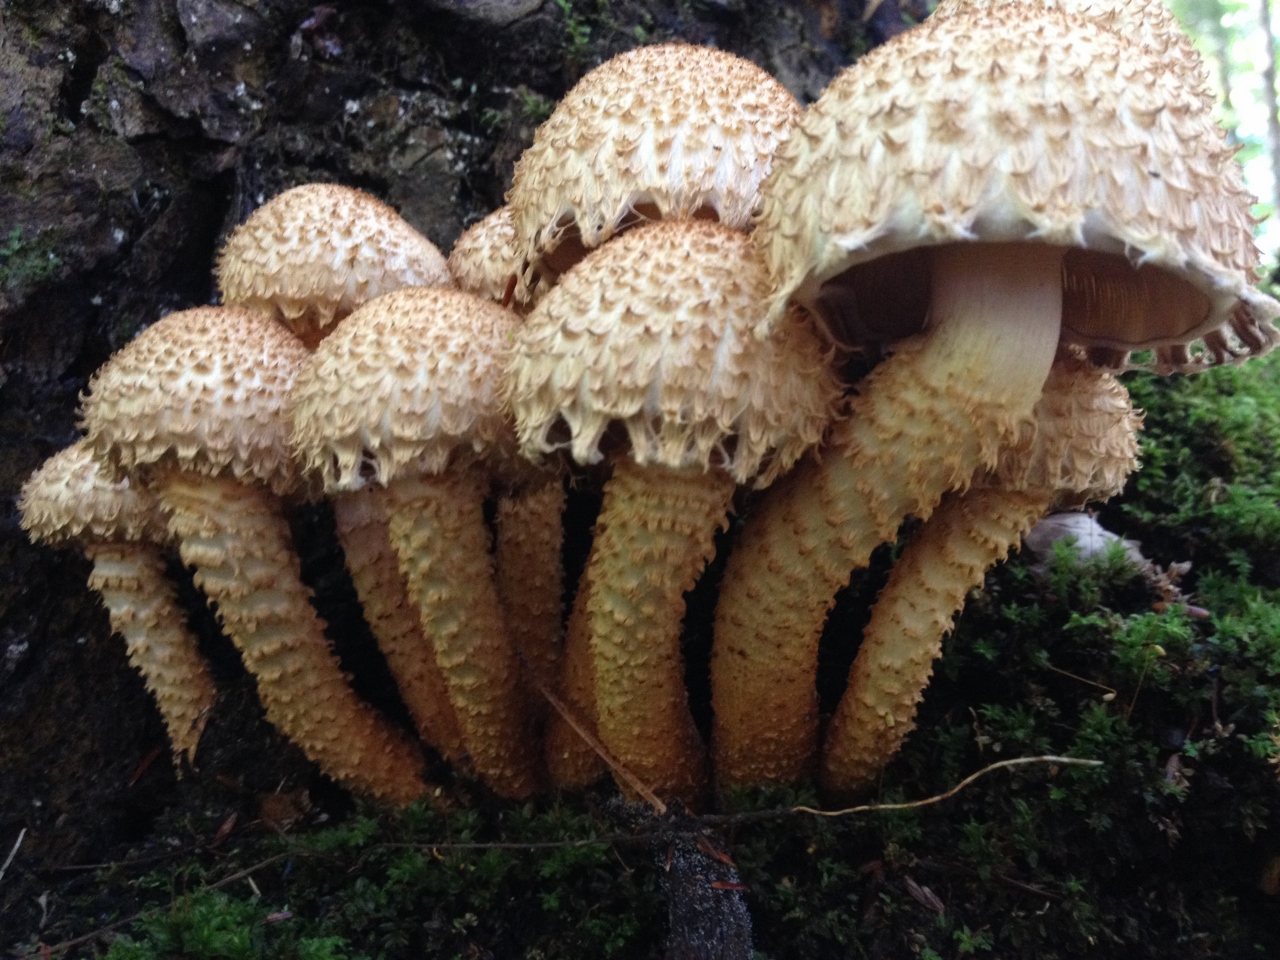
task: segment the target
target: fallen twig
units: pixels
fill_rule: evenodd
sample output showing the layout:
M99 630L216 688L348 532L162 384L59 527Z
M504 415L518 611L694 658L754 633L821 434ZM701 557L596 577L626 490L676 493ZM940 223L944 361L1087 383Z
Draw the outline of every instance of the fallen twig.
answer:
M24 840L27 830L24 826L20 831L17 838L4 863L0 868L0 880L2 880L7 870L13 861Z

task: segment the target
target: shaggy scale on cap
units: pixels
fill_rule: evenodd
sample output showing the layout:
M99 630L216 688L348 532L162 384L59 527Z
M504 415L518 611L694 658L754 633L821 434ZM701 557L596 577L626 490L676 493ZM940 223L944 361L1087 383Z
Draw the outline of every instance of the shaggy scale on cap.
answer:
M552 290L518 330L509 387L523 452L531 458L567 446L577 463L600 462L606 429L615 420L626 428L634 461L680 469L722 468L738 483L767 484L821 438L838 393L825 350L804 322L789 323L767 342L754 335L763 318L766 277L746 235L706 221L672 221L642 227L589 255ZM561 419L571 435L563 442L554 437Z
M453 459L512 453L511 430L499 401L500 381L518 318L508 310L472 294L439 288L408 288L379 298L358 309L318 348L299 373L290 403L294 422L293 444L306 468L321 475L327 492L359 489L371 480L385 486L400 477L441 473Z
M527 299L541 262L575 232L582 247L593 248L639 219L675 219L712 214L727 226L746 230L759 203L759 188L773 153L800 112L800 106L779 82L751 62L716 49L680 44L644 47L619 55L586 75L563 99L517 163L508 199L525 265L518 296ZM552 275L567 269L568 263L549 263Z
M912 301L906 334L921 328L928 299L909 295L923 274L915 248L954 243L1028 241L1069 247L1063 266L1063 338L1090 347L1108 366L1124 365L1128 350L1158 346L1157 368L1190 369L1263 352L1274 345L1280 304L1253 288L1256 259L1249 198L1230 147L1194 88L1159 60L1159 47L1146 48L1063 10L1008 4L931 20L873 51L838 77L806 113L776 157L755 235L771 268L776 313L792 294L808 305L834 302L820 289L828 281L863 294L866 283L881 286L875 297L859 296L857 323L874 325L875 310ZM1207 353L1192 357L1185 346L1200 337ZM891 255L862 274L849 268Z
M1016 15L1016 7L1060 9L1083 19L1091 20L1139 45L1180 77L1202 100L1206 111L1216 108L1217 100L1203 60L1173 14L1162 0L940 0L930 19L942 19L976 10L1003 11L1003 15Z
M294 376L307 354L305 345L281 326L245 309L225 307L201 307L164 316L108 361L91 379L82 414L85 431L98 456L106 456L119 471L131 474L140 468L170 466L205 474L227 474L241 480L263 482L278 494L292 489L298 476L288 448L288 423L283 410Z
M464 290L503 304L514 294L514 285L521 268L521 254L516 242L516 236L510 206L503 206L467 229L456 241L448 259L448 267L458 286Z
M52 545L75 541L112 539L166 543L169 535L153 494L126 477L115 482L92 456L88 443L82 440L48 458L23 486L18 506L22 515L21 526L33 539Z
M331 326L366 300L405 286L451 285L452 281L444 258L438 249L385 204L359 190L332 184L308 184L285 191L255 211L229 238L217 263L218 287L226 304L261 309L279 317L300 337L313 346Z

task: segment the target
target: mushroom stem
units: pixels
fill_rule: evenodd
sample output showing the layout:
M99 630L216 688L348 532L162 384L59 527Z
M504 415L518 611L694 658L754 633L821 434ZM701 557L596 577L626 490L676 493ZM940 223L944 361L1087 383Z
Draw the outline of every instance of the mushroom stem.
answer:
M542 683L554 690L560 673L563 575L561 557L565 495L562 482L558 479L539 488L500 498L497 505L495 564L496 584L512 640L526 668Z
M1008 492L993 488L949 494L902 552L877 600L850 673L848 687L829 726L824 747L821 778L824 789L834 796L846 796L872 784L913 728L916 710L943 642L970 589L981 586L987 569L1004 558L1053 501L1053 491Z
M759 504L728 562L717 610L712 666L715 767L721 788L742 784L798 781L811 771L817 749L818 707L815 686L818 644L826 614L851 571L865 565L876 545L891 539L908 513L925 519L946 491L965 488L976 471L995 466L998 449L1009 444L1031 415L1054 358L1061 322L1063 249L1046 245L962 244L932 250L930 331L905 343L864 380L846 418L837 425L821 463L810 462L775 486Z
M431 644L422 633L421 624L407 593L398 559L390 540L385 491L378 486L331 497L339 540L367 621L423 740L437 750L446 760L456 764L465 758L466 746Z
M595 673L590 638L590 626L588 610L590 591L588 575L593 559L589 556L585 570L580 579L565 633L564 654L557 686L560 699L577 718L592 729L596 729ZM592 785L605 775L607 770L603 760L564 718L554 711L548 719L544 748L549 776L553 785L564 790L578 791Z
M424 793L421 755L409 739L384 721L351 690L323 633L323 624L312 608L278 500L264 489L227 478L196 477L173 470L158 477L155 487L184 562L195 568L195 582L216 605L220 619L254 677L269 721L330 776L356 790L401 806Z
M696 802L705 784L705 750L689 711L680 646L683 600L714 551L714 533L724 526L736 483L724 472L636 464L628 458L618 463L605 489L589 571L591 586L588 608L596 683L595 692L599 738L630 771L662 797Z
M483 511L485 483L473 471L460 471L395 479L388 485L390 530L411 597L418 607L424 634L430 639L474 766L492 789L505 796L524 799L539 787L538 751L532 749L525 692L519 682L520 664L510 640L496 590Z
M595 731L595 664L591 658L591 625L588 611L591 589L588 573L591 569L591 557L587 558L585 570L577 583L577 591L564 633L564 655L557 687L562 702L583 723ZM608 772L603 760L567 721L557 713L551 713L547 720L547 741L543 747L547 756L547 772L553 785L564 790L585 790Z
M217 691L194 636L190 632L166 572L164 556L155 545L143 542L107 541L86 543L84 553L94 564L88 580L89 587L100 595L108 611L112 629L125 639L129 660L142 675L155 700L167 729L175 757L182 754L191 762L215 700Z

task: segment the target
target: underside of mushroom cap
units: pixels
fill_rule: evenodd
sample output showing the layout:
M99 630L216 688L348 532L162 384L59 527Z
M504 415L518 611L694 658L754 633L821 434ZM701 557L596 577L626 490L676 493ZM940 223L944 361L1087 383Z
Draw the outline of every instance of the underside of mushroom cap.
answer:
M448 267L458 286L462 289L503 304L514 292L513 286L521 269L522 257L516 242L516 236L510 207L504 205L467 229L454 244L448 259Z
M711 216L730 226L746 229L759 204L759 185L769 167L770 158L800 112L799 104L776 79L749 61L712 48L678 44L642 47L617 56L586 75L562 100L518 162L508 199L525 265L519 296L527 297L540 262L576 232L581 247L594 248L625 227L642 220Z
M765 340L753 334L764 318L763 302L767 287L763 267L745 235L716 223L672 220L634 230L595 251L562 278L519 329L509 385L522 451L531 458L566 446L578 463L599 462L608 426L616 421L626 429L634 460L673 468L724 469L738 482L768 483L820 439L839 393L827 353L809 324L797 316Z
M88 442L81 440L46 460L23 485L18 506L22 516L21 525L34 540L57 544L72 540L144 540L157 543L168 542L169 535L155 499L147 490L126 478L114 482L93 457Z
M772 274L774 317L791 295L820 312L836 331L849 323L884 343L921 329L928 309L928 247L940 244L1025 241L1067 247L1063 267L1063 338L1092 349L1091 358L1122 367L1130 350L1157 347L1156 367L1187 370L1267 350L1277 339L1270 320L1280 313L1280 305L1252 287L1257 260L1249 198L1231 148L1196 94L1139 44L1060 9L1013 4L932 20L876 49L838 77L796 125L774 160L755 234ZM1208 355L1187 350L1200 337Z
M1139 444L1136 435L1142 424L1142 414L1134 409L1124 385L1109 373L1092 367L1075 348L1063 347L1054 363L1028 428L1017 445L1002 451L996 470L975 479L976 488L993 487L1007 491L1053 491L1063 501L1105 500L1121 492L1129 475L1138 467Z
M308 184L285 191L255 211L229 238L217 263L218 287L226 304L264 309L279 316L299 336L311 340L365 301L404 286L450 285L452 280L442 253L390 207L360 190L333 184Z
M441 288L407 288L373 300L353 313L316 351L299 374L291 402L294 429L292 441L305 468L321 475L327 492L359 489L371 480L385 485L398 477L441 473L451 462L471 456L510 459L515 442L500 399L500 381L519 319L510 311L471 293Z
M92 378L82 406L82 423L95 455L126 474L140 468L171 466L204 474L229 475L244 481L260 481L279 494L292 490L299 476L289 450L285 403L295 375L308 353L302 342L276 322L259 313L232 307L200 307L167 315L118 352Z

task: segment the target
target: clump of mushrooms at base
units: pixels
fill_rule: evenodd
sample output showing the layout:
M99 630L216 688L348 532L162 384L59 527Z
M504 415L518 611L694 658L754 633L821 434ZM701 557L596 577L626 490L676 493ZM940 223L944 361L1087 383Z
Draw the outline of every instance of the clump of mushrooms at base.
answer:
M1049 507L1115 495L1135 466L1140 417L1116 377L1144 349L1157 372L1194 372L1268 351L1280 305L1255 288L1249 200L1227 143L1209 114L1201 64L1174 25L1147 4L988 0L954 5L860 59L804 111L769 74L731 54L681 44L639 48L592 71L566 96L517 165L507 204L462 235L449 258L372 196L333 184L294 187L261 207L230 236L217 266L222 305L169 314L118 353L92 380L83 405L85 439L38 471L23 492L24 525L34 538L79 544L95 561L93 578L166 720L177 761L199 770L198 741L217 696L163 575L163 550L177 548L255 677L268 720L340 784L393 805L443 795L424 779L423 744L465 777L509 798L587 787L613 769L695 809L736 786L817 781L832 800L866 789L909 734L941 640L967 595ZM357 696L336 661L293 554L281 506L326 497L363 610L414 724L406 731ZM920 520L874 606L843 697L820 740L816 644L836 592L908 516ZM691 714L680 640L685 602L735 512L741 520L715 601L709 739ZM566 490L592 485L604 499L579 582L565 582L563 551ZM861 382L841 384L837 362L852 350L883 358Z

